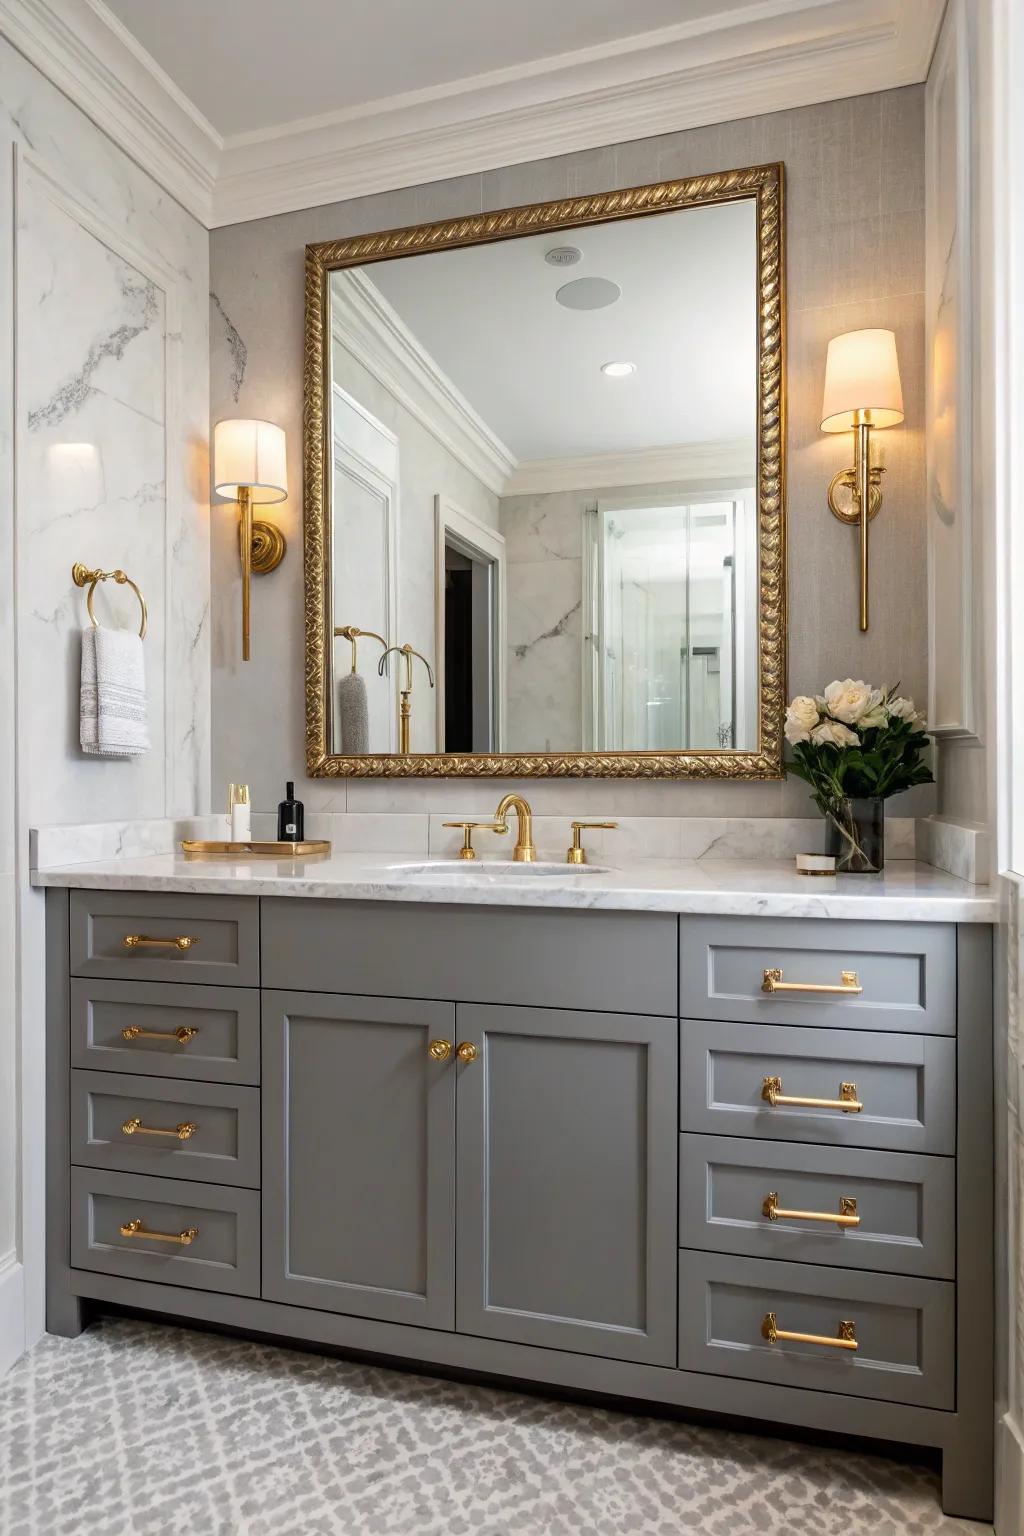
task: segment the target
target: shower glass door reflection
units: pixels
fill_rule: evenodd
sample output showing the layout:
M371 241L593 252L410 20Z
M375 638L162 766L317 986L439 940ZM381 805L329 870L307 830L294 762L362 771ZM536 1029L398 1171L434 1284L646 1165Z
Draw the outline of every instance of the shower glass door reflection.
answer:
M753 737L752 704L740 679L757 675L741 665L754 637L743 632L744 601L753 577L752 490L699 496L601 501L588 518L587 556L590 621L584 640L584 692L587 744L590 750L669 751L741 747Z

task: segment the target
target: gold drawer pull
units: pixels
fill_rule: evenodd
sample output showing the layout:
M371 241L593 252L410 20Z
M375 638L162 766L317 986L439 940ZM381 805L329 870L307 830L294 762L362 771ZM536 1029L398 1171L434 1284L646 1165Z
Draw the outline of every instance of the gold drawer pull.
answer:
M839 1213L818 1212L781 1208L778 1203L778 1192L770 1192L763 1203L761 1214L771 1222L781 1219L802 1220L806 1221L832 1223L843 1228L859 1226L861 1219L857 1213L857 1200L851 1197L839 1197Z
M185 952L200 941L198 937L194 936L181 935L172 937L155 937L137 934L126 934L123 939L123 945L126 949L133 950L143 947L169 947Z
M800 1096L784 1095L782 1091L782 1079L778 1076L767 1076L763 1078L761 1097L774 1108L780 1105L785 1105L814 1108L836 1109L846 1113L860 1113L863 1109L863 1104L857 1097L856 1083L842 1082L840 1086L839 1097L835 1099Z
M478 1049L476 1045L471 1042L461 1042L456 1050L457 1059L461 1062L467 1064L474 1062L478 1056Z
M189 1246L198 1235L198 1228L190 1227L178 1233L165 1233L146 1229L140 1219L134 1219L120 1225L120 1234L127 1239L136 1237L176 1244L183 1246Z
M134 1117L123 1123L121 1129L123 1134L127 1136L138 1134L175 1138L182 1142L187 1141L198 1131L198 1125L192 1122L183 1122L172 1128L156 1128L145 1126L139 1117Z
M854 1320L840 1320L837 1329L837 1337L832 1337L778 1329L775 1312L769 1312L764 1315L761 1327L762 1337L773 1345L781 1340L825 1346L855 1352L859 1346L856 1337Z
M198 1027L180 1027L172 1031L150 1031L134 1025L121 1029L122 1038L130 1042L140 1039L155 1039L173 1041L186 1046L200 1031Z
M454 1047L450 1040L439 1038L431 1040L428 1045L428 1054L434 1062L445 1062L451 1057Z
M863 992L856 971L842 970L840 984L821 984L784 982L782 968L764 968L761 991L766 994L774 994L780 992L793 992L817 994L857 995Z

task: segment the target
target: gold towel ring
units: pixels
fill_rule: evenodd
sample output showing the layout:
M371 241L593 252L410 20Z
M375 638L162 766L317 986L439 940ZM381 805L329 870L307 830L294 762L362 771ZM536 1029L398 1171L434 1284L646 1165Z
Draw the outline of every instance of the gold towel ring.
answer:
M148 623L148 614L147 605L139 587L123 570L117 569L107 572L100 569L90 569L80 562L76 562L72 569L72 575L75 585L81 588L88 585L87 608L93 627L100 627L94 612L94 594L97 583L111 578L121 585L127 584L134 592L139 602L141 610L141 624L139 634L140 639L144 639L147 631Z

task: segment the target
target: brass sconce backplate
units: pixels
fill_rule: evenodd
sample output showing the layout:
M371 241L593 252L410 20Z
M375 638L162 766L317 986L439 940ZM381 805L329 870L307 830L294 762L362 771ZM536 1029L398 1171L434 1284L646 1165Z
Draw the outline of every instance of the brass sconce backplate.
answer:
M266 574L278 568L286 553L287 543L284 534L272 523L257 519L252 526L252 570L254 574Z
M828 490L828 505L834 516L847 525L856 525L860 519L860 508L856 469L851 467L840 471L832 478ZM881 477L884 472L883 466L871 466L868 515L870 521L874 520L882 505Z

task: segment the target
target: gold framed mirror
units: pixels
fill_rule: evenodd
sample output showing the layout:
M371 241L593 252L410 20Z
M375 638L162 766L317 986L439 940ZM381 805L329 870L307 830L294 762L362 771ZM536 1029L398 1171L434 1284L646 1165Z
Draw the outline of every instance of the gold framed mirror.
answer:
M785 313L783 166L769 164L315 244L306 248L304 479L307 770L310 776L653 777L774 779L781 775L786 655L785 502Z

